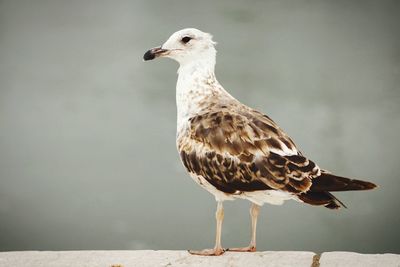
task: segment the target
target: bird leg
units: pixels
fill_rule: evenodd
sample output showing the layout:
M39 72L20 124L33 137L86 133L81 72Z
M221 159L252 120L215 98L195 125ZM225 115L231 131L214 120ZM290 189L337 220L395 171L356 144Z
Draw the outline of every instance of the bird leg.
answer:
M216 236L215 247L212 249L206 249L198 251L191 250L187 251L191 254L195 255L212 256L218 256L224 253L226 251L222 248L221 243L221 236L222 224L224 216L224 212L223 208L222 201L218 201L216 215Z
M231 248L227 249L227 251L238 252L255 252L256 250L256 233L257 219L259 212L260 206L256 204L253 203L250 209L251 221L252 235L251 240L249 246L240 248Z

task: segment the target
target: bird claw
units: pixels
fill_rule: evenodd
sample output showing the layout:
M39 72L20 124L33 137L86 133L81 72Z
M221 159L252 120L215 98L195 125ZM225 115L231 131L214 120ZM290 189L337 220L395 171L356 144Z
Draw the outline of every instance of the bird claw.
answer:
M236 248L230 248L226 249L226 251L233 252L254 252L256 251L256 247L254 246L246 246L248 247Z
M213 248L213 249L195 250L188 250L189 253L193 255L210 256L218 256L223 254L226 250L222 248Z

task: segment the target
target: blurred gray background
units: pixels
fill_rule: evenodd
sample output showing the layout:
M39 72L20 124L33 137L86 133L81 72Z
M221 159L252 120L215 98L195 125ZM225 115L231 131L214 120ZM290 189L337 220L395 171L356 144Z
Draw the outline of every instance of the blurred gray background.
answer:
M215 229L215 199L189 178L180 162L175 145L175 90L177 63L166 59L143 63L142 56L147 49L163 43L174 32L185 27L195 27L213 34L218 44L217 76L226 89L243 102L268 114L290 134L302 151L322 167L344 176L362 178L380 184L380 189L367 192L351 192L335 194L349 207L338 212L288 201L284 206L265 205L259 218L258 250L308 250L315 251L346 250L371 253L400 252L400 213L399 205L400 177L399 142L400 120L400 1L227 1L108 1L0 0L0 250L155 249L199 249L213 246ZM247 245L250 235L249 202L225 202L225 219L223 229L223 245L227 247Z

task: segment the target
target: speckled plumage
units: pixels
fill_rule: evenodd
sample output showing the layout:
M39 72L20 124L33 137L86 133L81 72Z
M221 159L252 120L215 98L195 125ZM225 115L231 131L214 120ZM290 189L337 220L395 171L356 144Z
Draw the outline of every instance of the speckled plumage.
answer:
M246 198L261 206L264 201L252 199L251 192L269 190L281 190L277 198L285 199L296 198L295 193L307 192L311 185L311 179L320 174L319 168L312 162L303 157L289 137L269 118L261 113L243 105L223 91L219 92L217 85L209 95L205 94L203 98L196 104L199 108L195 115L190 116L186 124L178 130L177 146L186 169L192 174L202 177L220 191L225 192L225 199L233 199L230 197ZM266 196L265 201L275 204L282 203L279 199L273 200ZM224 200L219 193L217 199Z
M265 203L282 204L285 200L292 199L314 205L321 205L331 209L336 209L344 205L332 195L329 191L339 191L372 189L376 186L372 183L336 176L319 168L315 163L304 156L285 132L268 116L241 103L229 94L216 79L214 71L216 52L212 36L195 29L184 29L173 34L161 47L150 50L145 54L144 59L149 60L159 56L170 57L180 63L176 91L177 113L177 147L184 166L194 180L201 186L214 195L218 202L216 247L212 250L207 250L193 253L203 255L218 255L222 253L220 242L220 230L223 216L222 201L238 198L247 199L254 203L251 210L253 237L249 247L237 249L237 251L255 251L255 227L259 207Z

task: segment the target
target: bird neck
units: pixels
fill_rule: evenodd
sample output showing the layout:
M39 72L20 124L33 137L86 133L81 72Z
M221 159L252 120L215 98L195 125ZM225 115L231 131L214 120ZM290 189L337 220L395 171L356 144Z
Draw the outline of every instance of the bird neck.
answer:
M191 117L197 114L208 107L212 103L219 102L230 99L234 99L223 88L216 79L214 71L215 67L215 59L206 58L194 61L190 63L181 64L178 73L178 79L176 89L177 118L178 124L178 131L187 121Z
M202 57L198 56L198 57L189 61L180 61L180 66L178 70L178 75L181 76L187 76L188 74L192 74L196 73L196 75L203 74L203 75L207 75L211 73L214 74L215 67L216 61L215 56L216 56L215 52L210 54L206 54Z

